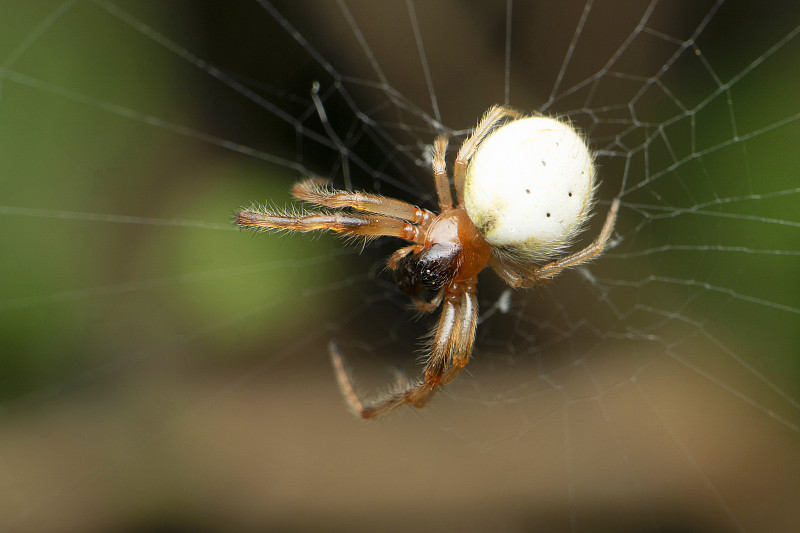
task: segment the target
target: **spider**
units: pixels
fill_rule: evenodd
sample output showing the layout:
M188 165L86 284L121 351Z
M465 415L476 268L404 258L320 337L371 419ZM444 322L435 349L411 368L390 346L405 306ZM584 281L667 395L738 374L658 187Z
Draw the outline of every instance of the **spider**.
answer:
M612 203L599 236L584 249L553 261L554 256L562 255L590 217L596 188L593 155L580 135L569 123L545 116L525 116L505 106L491 107L458 151L453 169L454 201L445 161L449 136L443 135L434 140L432 165L439 206L439 214L399 200L373 194L331 189L327 180L316 178L305 179L293 185L292 196L324 209L311 212L243 210L236 214L235 223L244 229L301 231L328 230L349 236L370 239L382 236L396 237L411 243L395 251L387 260L399 288L410 296L419 312L430 313L441 307L441 314L430 345L423 376L413 384L403 377L398 378L394 393L367 403L357 395L335 342L328 346L339 387L350 408L364 419L379 417L407 404L422 409L440 388L453 381L465 367L471 354L477 323L477 276L487 265L512 288L526 288L547 282L564 270L587 262L602 253L612 233L620 201Z

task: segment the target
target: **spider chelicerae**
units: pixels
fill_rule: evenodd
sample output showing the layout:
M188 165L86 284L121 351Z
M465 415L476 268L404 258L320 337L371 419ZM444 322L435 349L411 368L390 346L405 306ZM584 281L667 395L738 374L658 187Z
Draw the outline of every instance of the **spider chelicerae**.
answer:
M430 312L442 308L429 350L422 379L413 383L399 377L395 392L370 402L363 402L356 393L335 342L330 344L330 354L340 388L351 409L363 418L376 418L407 404L422 408L440 388L453 381L466 365L471 354L477 325L478 305L476 296L477 276L487 265L512 288L526 288L547 282L569 267L577 266L601 254L612 233L620 201L613 200L599 236L585 248L559 259L585 224L593 207L596 187L593 156L580 134L566 121L544 116L524 116L509 107L493 106L458 150L453 169L454 200L445 161L448 137L442 134L433 143L433 175L439 203L439 214L399 200L373 194L331 189L327 180L316 178L301 180L291 190L295 198L327 209L301 213L249 209L237 212L234 222L241 227L258 230L328 231L368 239L389 235L411 243L392 253L387 262L400 289L409 295L419 312Z

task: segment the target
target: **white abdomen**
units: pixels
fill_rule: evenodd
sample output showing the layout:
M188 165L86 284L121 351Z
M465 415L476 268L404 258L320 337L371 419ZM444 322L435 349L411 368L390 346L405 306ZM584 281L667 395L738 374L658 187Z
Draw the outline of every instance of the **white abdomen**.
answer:
M547 117L529 117L510 122L490 134L479 146L468 167L465 184L465 206L470 218L491 245L522 261L540 261L563 251L582 228L591 210L595 186L593 156L580 134L568 123Z

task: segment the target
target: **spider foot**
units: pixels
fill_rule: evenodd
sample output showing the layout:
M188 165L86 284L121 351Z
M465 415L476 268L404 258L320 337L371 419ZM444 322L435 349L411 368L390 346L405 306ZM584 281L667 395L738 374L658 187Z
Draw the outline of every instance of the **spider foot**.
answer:
M335 371L335 374L340 390L351 409L357 414L363 418L370 418L368 409L365 410L364 406L353 388L352 381L345 368L343 359L341 355L336 341L330 340L328 347L331 361Z
M398 390L385 398L366 405L361 400L356 393L350 376L345 368L344 362L339 350L338 345L335 341L331 341L328 346L332 364L334 368L336 378L340 389L351 410L360 417L366 419L377 418L402 406L409 404L419 407L424 406L437 389L439 379L426 379L413 385L404 374L396 373L396 386Z

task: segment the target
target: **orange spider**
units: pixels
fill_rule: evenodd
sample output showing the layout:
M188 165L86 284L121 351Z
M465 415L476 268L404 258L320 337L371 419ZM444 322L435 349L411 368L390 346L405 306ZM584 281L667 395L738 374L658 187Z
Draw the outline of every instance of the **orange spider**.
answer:
M439 215L402 201L373 194L330 189L327 180L312 178L298 182L291 191L295 198L329 209L300 214L274 211L242 210L236 214L235 223L241 227L258 230L329 231L367 239L383 236L397 237L411 243L392 254L387 262L400 289L410 295L418 310L428 313L442 307L422 379L412 384L399 377L396 391L381 399L365 403L356 394L336 344L330 343L330 354L339 386L350 407L362 418L376 418L407 404L421 409L441 387L454 380L467 363L471 353L477 324L478 306L476 295L477 276L487 265L513 288L530 287L550 280L565 269L585 262L601 254L612 232L620 201L614 200L598 238L586 248L561 259L535 266L564 251L590 217L596 185L593 156L582 137L566 121L540 116L525 117L510 108L493 106L458 151L452 175L457 199L454 206L445 160L448 138L440 135L433 144L433 172L440 210Z

